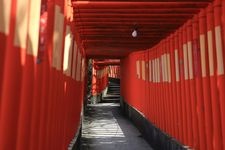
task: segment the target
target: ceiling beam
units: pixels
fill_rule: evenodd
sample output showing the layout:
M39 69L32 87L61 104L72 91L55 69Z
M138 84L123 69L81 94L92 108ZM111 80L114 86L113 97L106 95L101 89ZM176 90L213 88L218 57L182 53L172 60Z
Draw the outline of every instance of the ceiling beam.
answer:
M81 14L75 14L74 16L75 20L77 18L118 18L116 19L125 18L137 18L141 17L139 18L157 17L178 17L176 18L183 17L189 17L194 15L190 13L176 13L172 14L164 13L156 13L136 14L137 13L121 14L123 13L118 14L106 13L107 14L103 13L83 13Z
M116 14L121 13L133 13L137 14L150 13L197 13L199 10L199 8L176 8L172 9L168 8L160 8L144 9L131 9L127 8L129 9L74 9L74 14L78 14L79 13L83 14L84 13L112 13Z
M137 2L137 0L89 0L89 2L112 2L110 1L117 2ZM138 2L181 2L181 0L138 0ZM213 0L184 0L182 1L189 2L210 2ZM76 0L81 2L84 1L88 1L86 0Z
M97 18L89 17L91 18L74 18L75 20L73 21L78 22L104 22L102 23L110 21L108 22L173 22L180 21L178 22L184 21L187 19L183 17L179 18L167 17L155 17L139 18L141 17L135 18L109 18L105 17Z
M210 0L204 1L198 1L194 0L188 1L173 0L172 2L136 2L138 1L132 2L123 2L117 1L119 2L113 1L114 2L100 1L74 1L72 2L72 6L76 9L103 9L110 8L114 9L123 8L125 9L126 8L143 9L148 8L171 8L169 9L178 8L199 8L206 7Z
M137 27L139 26L146 25L150 27L149 25L154 25L165 26L169 25L173 26L178 25L180 24L179 20L178 22L172 22L174 23L168 22L143 22L139 23L135 22L131 23L133 22L103 22L105 23L97 22L87 22L81 23L77 22L75 26L82 26L82 27L95 25L100 26L106 26L110 27L110 25L114 26L115 25L132 26L137 26ZM100 24L102 25L99 25Z

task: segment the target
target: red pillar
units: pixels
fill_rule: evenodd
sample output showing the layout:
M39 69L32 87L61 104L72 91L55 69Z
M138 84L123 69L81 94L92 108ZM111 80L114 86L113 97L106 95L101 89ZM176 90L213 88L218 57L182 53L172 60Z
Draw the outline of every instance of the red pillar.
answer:
M220 104L218 95L217 84L216 69L217 71L216 58L216 54L215 35L214 27L213 6L211 5L209 5L207 9L207 35L208 53L209 67L210 84L212 108L212 112L213 134L212 138L213 142L213 149L218 150L223 149L222 136L222 132L221 134L222 129L221 125L221 121Z
M184 138L184 144L189 144L188 141L188 129L189 131L187 124L187 109L186 102L187 98L186 100L185 85L184 70L183 47L183 31L181 27L179 30L178 28L178 37L179 51L178 49L179 63L180 78L181 94L181 99L182 115L183 128Z
M207 41L206 30L206 17L205 10L202 10L199 15L199 26L200 44L201 63L202 85L204 102L205 120L206 137L207 143L207 149L209 150L213 149L212 146L212 118L211 99L210 88L209 79L208 58L208 53L207 51L208 49L206 41Z
M171 91L173 103L173 110L174 120L173 124L174 132L176 139L180 140L179 133L179 127L180 129L179 125L178 114L179 113L178 109L178 105L177 101L178 101L176 93L176 78L175 61L174 49L175 50L174 44L175 46L174 41L174 35L173 33L170 37L169 42L170 46L169 51L170 58L171 74L171 85L172 91Z
M184 134L183 129L182 112L182 108L181 93L180 76L179 60L178 49L179 49L178 38L178 31L176 31L174 37L174 52L173 56L174 54L175 67L175 71L176 87L176 93L177 101L178 113L179 111L178 116L178 123L179 137L181 142L184 142Z
M17 16L16 14L17 6L17 2L13 2L11 6L10 21L10 25L8 38L7 42L5 46L5 57L3 69L3 80L1 87L2 86L1 100L0 119L1 117L0 126L0 149L16 149L17 128L20 99L20 95L22 79L22 69L24 65L25 61L24 56L25 58L25 48L20 48L25 46L20 45L21 43L17 41L15 44L15 35L18 30L16 32L16 19L19 19L11 16Z
M203 94L202 87L201 72L200 51L199 32L199 28L198 15L194 16L192 24L193 32L193 54L194 72L195 82L196 90L197 108L198 122L200 145L200 150L205 150L206 148L206 141L205 126L204 109Z
M41 2L40 0L36 1L30 0L32 1L27 2L28 12L29 14L28 19L27 42L26 57L26 61L24 65L23 70L22 80L20 101L18 123L18 127L17 146L17 150L28 150L29 148L30 140L30 136L31 122L32 116L31 112L33 107L32 106L34 98L34 94L35 72L35 66L37 65L36 61L37 62L36 58L38 53L39 40L40 14L41 6Z
M170 101L169 104L170 102L171 116L170 124L171 128L171 135L174 137L176 137L177 133L176 131L177 131L175 127L176 118L175 115L176 117L175 106L175 100L173 92L172 73L173 75L171 61L172 61L171 56L172 58L171 53L171 51L172 47L171 49L172 44L171 46L172 35L171 35L167 38L166 43L167 41L166 54L167 70L167 77L169 92Z
M222 130L223 142L224 145L225 141L225 100L225 79L224 70L225 70L224 66L225 62L224 63L225 53L224 49L225 45L225 25L224 18L225 18L223 13L224 13L225 4L224 0L223 1L219 0L215 0L214 3L214 16L215 32L216 48L216 52L217 70L217 86L219 95L221 114Z
M188 23L184 24L184 25L182 29L182 48L183 56L184 78L185 100L187 101L185 101L187 117L187 141L188 139L187 144L190 146L194 145L193 144L193 138L192 119L191 104L190 95L189 78L188 58L188 54L187 39L187 24Z
M192 117L191 115L192 119L193 139L193 142L192 147L195 149L199 149L199 135L198 126L197 109L196 111L197 105L196 92L195 83L194 72L193 67L194 69L193 56L193 40L192 27L192 23L190 19L187 24L187 42L188 54L188 58L189 76L190 94L190 98Z

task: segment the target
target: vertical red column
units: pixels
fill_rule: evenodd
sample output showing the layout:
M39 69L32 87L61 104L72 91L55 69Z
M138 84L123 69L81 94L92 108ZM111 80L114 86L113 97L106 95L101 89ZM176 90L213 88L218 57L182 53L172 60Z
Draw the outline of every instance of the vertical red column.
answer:
M160 105L161 103L161 98L163 97L163 93L162 95L159 95L159 91L163 91L162 90L161 86L160 88L158 82L159 82L160 78L159 80L158 60L158 55L160 48L161 45L159 44L156 49L155 54L154 60L155 70L155 92L156 96L157 110L157 114L158 122L160 126L160 128L164 130L165 132L165 120L163 120L164 113L165 109L164 110L164 105ZM160 108L161 106L161 110Z
M167 39L165 39L164 41L163 39L162 48L162 53L160 55L161 59L162 57L160 64L161 62L160 66L161 65L160 69L162 81L162 83L164 86L164 91L165 95L163 99L162 98L162 103L166 104L165 105L165 113L164 113L165 115L163 119L167 120L166 121L167 127L166 132L171 134L171 124L170 126L171 120L171 114L170 99L170 95L168 85L168 78L167 61Z
M177 101L178 113L179 111L178 116L178 125L180 141L184 142L184 134L183 129L182 112L182 107L181 94L180 79L180 75L179 60L178 51L179 47L178 38L178 31L176 31L174 37L174 51L173 56L174 54L175 67L175 71L176 87L176 91Z
M184 144L189 144L188 141L188 134L189 126L187 129L187 109L186 102L185 87L184 78L185 80L184 75L184 67L183 50L183 37L182 28L180 28L179 30L178 28L178 33L179 41L178 39L179 47L178 53L179 59L179 64L180 78L181 94L181 98L182 114L183 129L184 137Z
M92 94L93 96L97 94L97 90L96 92L97 88L97 79L96 74L97 76L96 72L97 72L94 68L93 66L92 75Z
M165 99L164 85L164 81L162 80L161 61L162 61L161 58L163 48L162 41L161 43L160 41L159 46L156 53L156 58L155 62L156 68L155 66L156 74L156 89L158 100L157 99L158 103L158 105L159 109L158 107L159 118L160 116L159 121L161 125L161 129L162 127L163 131L167 132L167 118L165 118L165 113L166 109L165 109L164 105L166 105L166 101L164 101ZM159 94L159 91L162 91L162 94ZM159 108L160 108L162 109L160 110Z
M190 105L191 111L192 122L193 138L193 142L192 147L195 149L199 149L199 136L198 125L198 121L196 107L197 107L196 98L195 80L193 70L194 66L193 61L193 47L192 24L191 20L189 20L187 24L187 46L188 60L189 76L190 94L190 101L191 107Z
M153 100L153 104L156 106L152 109L154 110L154 115L153 113L155 123L158 124L158 122L156 121L158 121L156 116L157 108L156 98L155 83L155 59L154 61L155 57L155 53L154 55L155 50L153 51L152 52L152 56L151 54L152 58L151 56L152 64L152 88Z
M153 108L154 112L153 114L155 123L157 124L155 125L158 125L156 111L157 113L157 106L156 97L155 82L155 63L154 56L155 58L154 54L155 56L154 52L155 54L155 48L153 52L152 50L152 58L151 56L152 64L152 87L153 93L152 91L153 97L153 103L155 107Z
M167 107L166 114L168 115L167 118L168 122L167 120L168 124L168 131L167 131L171 136L172 134L172 126L171 128L172 115L171 110L172 112L171 107L171 101L169 87L168 71L167 50L168 52L168 39L166 38L163 45L164 45L163 48L163 59L164 63L163 61L164 69L164 78L165 90L166 96L164 100L165 101L167 101Z
M162 76L162 63L161 56L163 53L163 46L161 41L159 45L157 48L155 61L156 79L156 95L158 99L158 113L160 118L159 119L160 125L161 123L161 129L162 127L163 131L167 132L168 127L167 120L169 118L164 117L168 114L166 114L166 109L168 108L165 108L166 103L164 82Z
M11 5L12 1L10 0L8 1L1 1L0 4L0 15L1 13L0 20L1 24L0 25L0 47L1 51L0 52L0 96L2 92L2 90L3 78L5 58L5 52L7 51L6 46L7 46L7 42L9 35L10 24L11 16ZM1 96L0 97L0 119L1 117Z
M152 110L153 97L154 97L153 93L152 84L152 60L151 62L152 56L151 54L148 49L148 59L149 57L148 62L148 66L149 78L148 76L149 80L149 90L148 88L149 92L148 90L149 96L149 100L148 102L149 106L149 110L150 110L148 114L149 116L148 120L154 122L154 120L152 116L154 112L154 110Z
M169 91L170 102L168 103L170 103L171 117L170 123L171 129L171 133L174 138L176 136L175 119L175 114L176 116L175 109L175 102L173 92L172 74L171 69L172 71L171 60L171 53L170 55L171 47L171 35L167 38L166 43L167 41L166 46L167 44L166 51L166 60L167 66L166 64L167 72L167 79Z
M187 124L188 130L187 129L188 135L188 142L187 142L189 146L192 146L193 144L193 136L192 119L191 103L190 96L190 91L189 80L189 76L188 59L188 54L187 37L187 25L186 23L183 27L183 33L182 31L183 37L182 36L183 40L182 41L183 45L183 55L184 71L184 79L185 89L186 105L187 120Z
M225 36L224 38L225 31L224 12L225 4L224 0L223 1L219 0L215 0L214 3L214 14L215 32L216 50L217 71L217 86L219 95L221 114L222 130L223 142L224 145L225 141L225 100L225 82L224 67L225 61L224 63L225 53L224 49L225 45ZM220 2L223 2L223 10L222 7L222 3ZM223 15L223 16L220 15L224 14ZM222 21L223 19L223 23ZM225 148L225 145L224 146Z
M2 72L3 73L1 77L3 77L1 85L2 89L0 97L1 101L0 118L1 119L0 124L0 149L4 150L7 149L16 149L17 130L18 120L18 116L20 101L20 97L22 78L22 69L25 63L25 54L27 34L28 1L15 1L11 3L11 1L3 1L7 3L9 2L10 6L5 4L3 11L8 11L10 19L7 26L9 27L8 31L8 36L4 51L4 64ZM23 7L23 11L20 13L16 13L21 10ZM20 22L22 18L23 22ZM25 32L19 32L23 30Z
M22 84L21 88L20 105L18 125L17 148L17 150L27 150L29 149L30 139L31 119L32 105L34 98L34 82L35 72L36 58L38 53L39 33L40 15L41 5L41 1L39 0L30 0L27 7L29 12L28 19L28 37L27 42L26 59L25 66L24 64L23 71Z
M142 77L141 84L141 101L140 99L139 103L141 110L141 112L145 113L145 103L144 105L146 96L145 94L146 94L145 88L146 78L146 74L145 70L146 72L145 59L145 52L141 52L140 54L141 62L141 73Z
M162 112L163 112L161 120L162 121L164 125L164 129L163 130L168 133L169 128L168 123L169 119L168 106L168 101L166 88L165 79L165 73L164 66L163 66L165 61L164 60L165 44L165 40L164 40L160 42L160 45L159 50L157 54L157 70L158 74L157 76L159 81L158 86L162 88L160 89L162 90L156 89L158 91L158 95L160 95L160 91L163 91L163 93L160 99L160 106L162 106L163 107ZM165 107L166 106L168 107Z
M53 68L53 64L54 66L56 62L56 56L53 50L55 46L54 43L53 38L54 40L54 33L56 26L55 28L56 17L59 13L59 11L60 9L58 5L56 9L55 1L51 0L50 0L48 4L48 13L49 17L48 18L48 30L49 28L48 36L48 40L47 38L48 43L47 47L48 51L49 63L49 85L48 90L49 94L48 95L47 94L45 100L48 102L45 102L46 107L44 108L47 110L39 110L42 115L42 111L45 111L46 114L44 120L45 127L43 133L44 131L44 140L45 138L44 147L46 149L50 149L51 143L51 136L52 126L51 122L52 118L51 119L52 105L52 100L54 99L53 94L53 88L55 88L54 84L55 74L55 68ZM41 118L38 113L37 115L37 119ZM32 145L34 148L35 150L35 141ZM43 107L44 106L39 104L39 107ZM62 41L58 41L59 43ZM50 28L51 26L52 30ZM36 132L35 130L34 133Z
M158 74L157 65L157 61L158 53L157 53L159 50L159 44L156 48L154 55L154 69L155 83L154 81L155 88L154 86L155 90L155 95L156 103L157 107L156 112L157 121L160 127L160 128L164 128L164 123L163 125L162 119L164 108L162 105L160 107L160 100L162 96L163 95L158 95L158 90L162 87L158 87ZM162 107L161 111L159 111L159 108Z
M175 61L174 49L175 50L174 44L175 46L174 41L174 35L173 33L170 37L169 43L170 45L169 52L170 58L171 74L171 84L172 92L171 90L172 94L173 106L173 110L174 120L173 125L175 137L179 140L180 140L179 133L179 127L180 129L179 125L178 114L179 114L177 101L179 100L177 100L176 89L176 76Z
M150 84L151 84L150 88L150 92L151 96L150 95L151 99L151 111L152 109L151 114L151 120L154 121L152 122L156 124L155 115L155 107L152 107L157 105L155 105L155 101L154 86L154 74L153 69L154 71L153 60L153 53L154 52L150 51L150 67L151 65L150 70Z
M157 84L157 51L155 51L154 56L154 61L153 59L154 63L154 83L155 95L156 109L157 107L156 112L156 117L157 123L159 126L159 127L164 129L164 126L162 122L161 123L162 114L163 114L162 112L164 111L164 107L162 106L161 112L160 114L159 107L160 107L159 104L160 101L159 100L162 95L158 95L158 91L157 88L160 89ZM155 49L158 50L158 47Z
M145 114L147 117L148 119L149 117L149 109L150 111L149 106L149 99L150 101L149 92L149 53L147 49L145 52L145 65L146 69L145 70L146 74L145 89L146 93L145 91L146 95L146 99L145 104L146 111ZM118 73L118 70L117 71Z
M217 85L216 68L217 70L216 60L216 56L215 34L214 27L213 6L211 5L209 5L207 9L207 37L208 51L209 69L211 93L212 107L213 135L213 149L218 150L223 149L222 136L221 130L222 131L221 125L221 121L220 104L218 94Z
M163 94L163 98L162 96L160 101L162 106L163 105L164 105L163 108L164 111L163 112L162 121L164 121L165 127L164 131L168 133L170 132L169 121L170 117L169 108L168 101L169 103L168 96L167 88L166 75L166 64L165 57L166 45L166 41L165 39L160 42L160 50L158 54L159 66L157 69L158 69L160 83L159 83L162 88ZM158 90L158 91L160 95L160 90Z
M152 93L152 89L151 86L152 82L151 84L152 78L151 74L152 76L151 69L152 71L151 58L151 54L149 50L148 51L148 61L147 59L148 67L148 76L149 74L148 80L149 78L148 83L148 92L149 96L148 99L149 97L148 102L148 120L152 122L153 122L152 113L152 104L153 106L152 101L152 95L153 97Z
M164 90L162 88L162 86L159 86L162 84L159 84L160 78L159 65L158 67L159 61L159 52L161 47L160 47L161 45L159 44L155 53L155 81L156 95L157 107L158 105L157 110L157 117L159 118L158 120L160 127L161 125L160 129L161 128L165 131L166 126L165 122L164 118L163 120L165 110L164 105L165 104L161 104L161 99L163 98L163 94L160 95L159 92L160 91Z
M48 14L45 14L48 19L45 19L46 25L45 29L46 35L43 35L43 38L47 38L45 40L45 46L43 50L44 51L43 56L42 60L41 58L41 63L37 65L36 70L37 74L35 78L35 87L34 100L32 114L32 122L31 135L31 140L30 149L38 150L37 149L43 150L47 149L48 143L47 133L48 129L47 125L48 109L50 90L50 83L51 79L50 75L50 71L52 64L52 53L53 43L52 38L53 40L54 20L54 11L55 9L53 1L49 1L47 6L46 4L45 6L46 12Z
M155 62L156 54L156 49L153 51L151 52L153 52L152 57L152 65L153 81L153 88L152 88L154 91L153 90L154 94L153 92L154 96L154 106L155 104L154 112L154 116L156 124L157 125L160 127L162 127L160 122L159 121L161 116L158 115L158 97L156 89L156 60Z
M208 59L205 58L208 58L207 45L206 40L207 42L206 29L206 17L205 10L202 10L199 15L199 26L200 42L200 46L201 62L201 66L202 84L203 92L205 116L205 125L206 131L207 149L209 150L213 149L212 144L212 118L211 99L209 79Z
M203 94L202 89L201 72L200 73L201 68L200 55L199 36L198 16L196 15L195 17L194 15L192 27L193 29L193 54L194 72L195 82L196 90L197 108L198 119L198 123L200 144L200 150L205 150L206 148L206 141L205 126L204 109Z
M49 84L49 94L48 98L47 107L46 127L49 129L45 131L46 133L46 149L53 149L56 147L55 142L56 137L59 132L56 133L57 127L57 106L59 102L59 97L60 95L59 90L61 86L59 85L62 83L60 74L62 74L62 63L63 57L62 59L63 50L64 32L65 34L64 10L63 12L64 6L64 2L55 1L55 3L53 3L54 11L54 15L53 13L54 19L54 23L53 28L54 30L52 39L50 39L52 42L52 49L49 49L49 53L51 53L50 58L51 58L50 63L50 76L51 76Z
M173 118L173 114L172 111L173 113L172 104L173 106L171 94L170 77L170 61L168 52L169 50L169 38L168 36L165 40L165 48L164 52L165 51L164 55L165 59L164 57L165 64L164 62L165 66L165 77L166 89L167 93L168 105L168 110L169 118L168 116L169 121L168 122L169 128L169 132L171 136L174 136L174 132L173 130L172 123L174 122Z

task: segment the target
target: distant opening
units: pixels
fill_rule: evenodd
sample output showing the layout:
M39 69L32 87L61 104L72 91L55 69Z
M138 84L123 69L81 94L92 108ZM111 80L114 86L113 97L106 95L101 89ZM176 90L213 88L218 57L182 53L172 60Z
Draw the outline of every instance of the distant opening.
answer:
M95 60L91 59L88 61L87 94L87 99L84 112L84 116L82 124L82 128L81 145L80 150L97 150L124 149L136 150L141 148L141 146L143 150L153 150L150 146L144 139L136 127L132 123L132 122L125 117L121 111L120 102L120 60Z
M115 59L89 59L88 63L87 76L87 98L85 104L89 104L108 103L119 103L120 99L120 60Z

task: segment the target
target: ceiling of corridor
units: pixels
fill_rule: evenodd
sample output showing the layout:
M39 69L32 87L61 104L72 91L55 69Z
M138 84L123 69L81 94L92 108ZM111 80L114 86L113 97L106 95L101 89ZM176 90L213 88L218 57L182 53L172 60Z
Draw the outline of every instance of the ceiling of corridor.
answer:
M183 24L186 20L190 18L202 8L206 7L211 0L145 0L135 1L133 0L115 1L107 0L109 1L98 0L100 1L92 0L88 1L82 0L77 1L73 1L75 26L78 31L84 47L88 56L98 58L119 58L125 56L132 51L143 50L151 47L157 43L173 31ZM137 32L137 37L132 37L132 33L135 29Z

